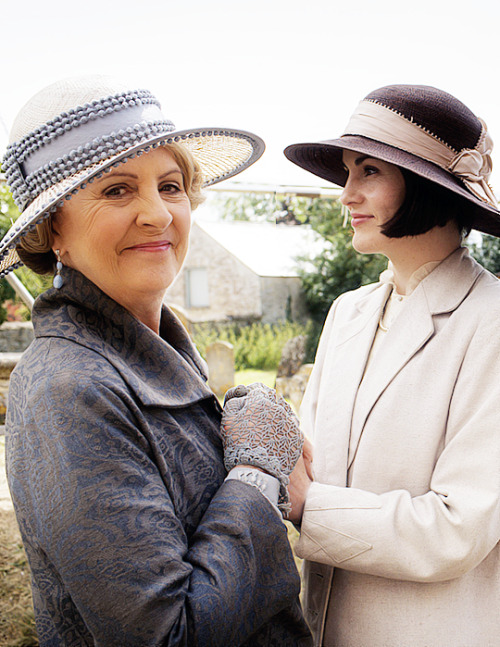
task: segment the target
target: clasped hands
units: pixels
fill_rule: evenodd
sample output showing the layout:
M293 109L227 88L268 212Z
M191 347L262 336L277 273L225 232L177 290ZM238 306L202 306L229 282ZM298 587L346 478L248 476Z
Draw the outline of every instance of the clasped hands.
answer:
M225 466L228 471L238 465L249 465L254 466L276 477L280 482L280 496L279 507L292 522L299 523L301 518L306 494L311 481L312 448L310 442L305 439L300 429L298 419L287 402L272 389L262 384L256 383L248 386L238 386L231 389L226 393L221 428L224 446L224 454Z

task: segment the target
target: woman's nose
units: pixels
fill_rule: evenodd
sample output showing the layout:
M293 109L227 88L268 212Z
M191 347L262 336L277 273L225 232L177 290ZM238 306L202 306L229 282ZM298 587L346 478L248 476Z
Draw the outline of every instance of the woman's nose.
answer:
M173 219L173 215L167 202L158 193L142 197L138 209L136 221L139 226L152 226L160 229L164 229L169 226Z
M342 192L340 196L340 201L343 205L348 206L354 202L359 201L358 191L357 191L355 183L349 176Z

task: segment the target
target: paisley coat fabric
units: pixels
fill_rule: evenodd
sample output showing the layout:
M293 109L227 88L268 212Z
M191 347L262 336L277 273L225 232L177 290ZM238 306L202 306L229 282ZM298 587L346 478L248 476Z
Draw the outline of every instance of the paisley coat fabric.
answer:
M159 337L75 270L64 269L62 290L51 289L37 299L33 311L35 339L12 374L6 423L8 480L31 571L37 629L41 646L229 646L306 646L312 643L297 600L300 583L287 538L286 527L271 504L254 487L234 480L226 481L219 428L221 408L206 384L205 366L176 317L164 307Z

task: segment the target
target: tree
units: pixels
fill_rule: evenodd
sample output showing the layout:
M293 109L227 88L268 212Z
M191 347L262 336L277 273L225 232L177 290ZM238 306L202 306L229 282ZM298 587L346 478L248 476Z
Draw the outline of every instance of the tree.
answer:
M481 241L478 243L469 243L468 245L472 256L484 267L495 275L500 276L500 239L490 235L482 234Z
M18 216L19 212L13 200L12 196L5 183L0 178L0 238L2 238ZM15 270L15 273L31 294L35 297L46 289L51 284L51 277L41 277L24 266ZM5 279L0 279L0 323L6 320L7 313L4 304L10 300L14 302L19 301L18 297L13 289Z
M362 255L355 251L352 245L352 229L345 223L340 203L336 200L321 198L310 199L298 198L300 211L296 209L295 213L300 220L309 224L323 239L324 244L323 251L315 256L303 259L300 269L300 275L311 315L317 322L322 324L332 303L340 294L377 280L380 273L387 267L387 259L380 255Z
M209 203L217 210L218 214L223 220L253 222L275 222L275 213L277 209L276 197L272 194L244 193L235 194L222 192L209 195Z

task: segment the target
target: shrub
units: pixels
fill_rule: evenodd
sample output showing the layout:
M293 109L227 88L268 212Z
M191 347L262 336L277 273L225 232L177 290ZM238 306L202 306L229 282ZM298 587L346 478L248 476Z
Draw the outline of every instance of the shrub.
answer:
M237 323L225 324L195 324L193 334L194 341L201 355L205 357L207 346L216 341L227 341L233 346L235 359L235 370L253 369L266 370L276 370L280 360L283 347L288 340L298 335L309 335L310 324L304 325L293 322L285 322L276 324L269 324L255 323L247 325Z

